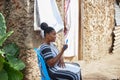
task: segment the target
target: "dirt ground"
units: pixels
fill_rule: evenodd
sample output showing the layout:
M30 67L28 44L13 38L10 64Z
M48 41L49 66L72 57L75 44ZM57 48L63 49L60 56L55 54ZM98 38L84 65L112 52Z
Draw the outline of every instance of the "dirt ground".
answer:
M104 57L102 59L90 62L89 63L84 61L81 61L77 62L81 65L81 69L82 75L83 80L120 80L120 56L119 52L117 53L111 54Z

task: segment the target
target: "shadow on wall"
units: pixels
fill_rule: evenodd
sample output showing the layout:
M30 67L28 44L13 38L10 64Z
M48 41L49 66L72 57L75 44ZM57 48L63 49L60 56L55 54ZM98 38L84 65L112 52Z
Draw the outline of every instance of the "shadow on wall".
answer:
M114 28L111 34L112 40L111 48L110 46L109 51L110 55L111 54L113 50L114 44L114 36L115 38L114 32L113 34Z

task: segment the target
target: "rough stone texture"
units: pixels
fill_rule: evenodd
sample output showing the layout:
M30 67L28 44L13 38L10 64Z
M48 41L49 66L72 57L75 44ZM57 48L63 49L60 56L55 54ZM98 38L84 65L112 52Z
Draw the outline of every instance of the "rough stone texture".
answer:
M39 35L40 33L40 31L34 31L33 28L33 24L34 18L33 14L34 10L33 11L34 4L34 0L0 0L0 10L4 15L7 22L7 27L8 31L13 30L14 32L14 34L8 39L7 43L11 42L15 42L20 48L20 55L19 57L25 62L26 66L25 70L23 71L24 73L24 80L39 80L39 75L40 75L37 62L37 58L35 53L33 50L34 47L38 47L41 44L42 40L41 36ZM111 37L113 26L114 28L114 8L113 4L114 0L83 0L84 7L83 8L83 25L83 45L83 59L88 60L95 60L100 58L108 53L112 43L112 35ZM61 44L63 44L63 32L61 32L57 34L57 38L56 43L59 49L61 48ZM63 15L62 5L62 0L57 0L57 4L58 4L61 15Z
M58 33L57 36L56 40L56 44L59 50L61 49L62 45L64 42L64 35L63 31L62 31ZM64 19L63 16L64 18L63 13L64 15L63 9L62 5L63 7L62 0L56 0L58 7L58 8L60 12L61 17L62 15L62 19Z
M83 9L84 7L83 11L85 12L82 12L84 16L83 17L83 42L84 40L83 45L84 43L83 48L83 55L84 59L89 60L91 59L94 60L101 58L103 56L104 56L109 53L109 49L111 48L112 40L112 32L114 25L114 0L84 0L83 3L84 4Z
M39 80L39 70L37 62L37 58L35 52L33 50L34 47L36 42L40 44L41 40L40 36L37 35L40 35L36 32L34 32L33 27L33 8L34 0L19 0L21 1L15 0L7 0L3 1L4 4L3 9L3 13L5 16L5 17L7 24L7 29L8 31L13 30L14 32L12 36L8 39L7 43L11 42L15 42L20 48L20 55L19 57L25 62L26 66L27 67L23 70L24 76L24 80Z
M7 27L7 31L13 30L14 32L9 38L6 43L15 42L20 48L20 55L19 57L25 62L26 66L27 67L23 70L24 76L24 80L40 80L40 74L37 62L37 57L33 49L34 47L38 47L41 44L42 40L41 36L40 35L40 31L34 31L33 25L34 17L33 12L34 14L34 0L0 0L0 12L2 12L5 17L7 24L6 22ZM58 36L56 42L56 43L59 48L60 48L60 45L62 44L61 39L62 41L63 32L61 32L56 35ZM61 7L61 0L57 0L57 4L59 4L59 10L62 12L60 5ZM60 41L61 43L59 43ZM62 16L62 13L61 14Z

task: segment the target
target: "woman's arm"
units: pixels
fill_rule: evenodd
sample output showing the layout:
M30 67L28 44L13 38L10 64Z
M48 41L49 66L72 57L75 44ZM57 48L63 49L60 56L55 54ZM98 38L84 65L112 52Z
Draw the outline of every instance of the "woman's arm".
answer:
M65 64L64 59L65 58L61 57L58 63L58 67L59 66L63 68L65 67Z
M47 60L47 64L52 67L53 66L59 61L63 54L66 49L67 49L68 45L64 45L59 54L55 57L51 59Z

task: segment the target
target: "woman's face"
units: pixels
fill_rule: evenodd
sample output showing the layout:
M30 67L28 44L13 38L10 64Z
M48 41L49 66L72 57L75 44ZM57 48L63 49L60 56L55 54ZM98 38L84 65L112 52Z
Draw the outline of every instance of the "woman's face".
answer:
M54 30L48 34L48 38L50 42L55 42L56 38L56 31Z

